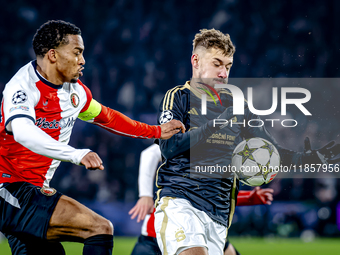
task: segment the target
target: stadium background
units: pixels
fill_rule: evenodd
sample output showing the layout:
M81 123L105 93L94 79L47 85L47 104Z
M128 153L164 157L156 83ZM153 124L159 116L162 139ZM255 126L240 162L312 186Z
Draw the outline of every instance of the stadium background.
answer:
M156 125L156 114L160 100L167 90L174 86L182 84L191 77L190 59L194 34L202 28L215 28L230 34L236 48L231 77L247 77L268 78L293 77L332 78L339 77L340 41L340 2L335 0L317 1L269 1L233 0L215 1L173 0L155 1L139 0L97 1L93 0L51 1L0 1L0 91L19 68L34 58L31 42L36 29L49 19L61 19L74 23L81 28L86 50L84 54L86 61L84 75L81 79L92 91L94 98L103 104L120 111L134 119ZM105 172L87 171L83 168L66 163L61 164L52 182L53 187L87 205L113 222L116 236L139 236L141 225L129 219L127 213L138 198L137 182L139 153L153 141L129 139L113 135L97 127L77 121L70 144L78 148L90 148L98 153L104 161ZM338 238L340 233L336 224L336 209L339 198L339 179L275 179L270 186L275 189L273 206L238 207L229 236L247 236L271 238L301 237L305 241L312 241L315 236ZM329 111L314 109L317 113L332 121L332 127L325 132L324 127L317 121L308 123L303 134L295 134L294 142L288 143L283 131L275 137L288 148L303 151L303 137L309 134L315 148L332 139L339 141L338 130L340 120L338 108L329 108ZM326 90L321 84L312 88L311 95L318 95ZM328 93L339 93L339 87L333 87Z

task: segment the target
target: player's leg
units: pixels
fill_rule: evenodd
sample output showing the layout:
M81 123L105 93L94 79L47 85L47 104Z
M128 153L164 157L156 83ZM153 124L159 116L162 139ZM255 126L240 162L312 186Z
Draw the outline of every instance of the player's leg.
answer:
M162 254L158 246L156 238L142 235L140 235L137 242L134 247L133 251L132 251L131 255L160 255Z
M159 247L163 254L177 254L186 255L190 254L203 255L208 255L208 249L205 223L205 219L211 219L203 212L193 207L190 202L184 199L164 197L159 202L155 214L155 229L157 237L157 242ZM210 253L216 255L222 255L223 251L224 239L220 248L220 253Z
M224 248L224 255L240 255L240 253L235 249L233 245L229 243L229 240L227 240L227 241Z
M45 240L43 240L26 236L21 237L7 234L5 235L8 240L9 245L11 249L12 255L47 255L45 254L52 255L65 255L65 252L63 247L60 243L52 242L48 242Z
M182 255L209 255L209 254L206 248L204 247L193 247L189 248L177 254Z
M50 220L46 236L47 240L51 241L55 240L62 241L75 241L84 243L84 247L83 254L86 255L90 254L93 255L112 254L113 244L113 226L111 222L103 217L97 214L85 206L73 199L63 195L60 198L55 208Z

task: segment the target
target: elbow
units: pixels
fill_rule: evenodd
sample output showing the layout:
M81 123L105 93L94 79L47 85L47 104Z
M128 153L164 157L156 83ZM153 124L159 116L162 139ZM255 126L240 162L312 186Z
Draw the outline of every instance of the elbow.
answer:
M14 140L20 144L22 144L24 142L24 138L23 133L19 132L13 132L13 136Z

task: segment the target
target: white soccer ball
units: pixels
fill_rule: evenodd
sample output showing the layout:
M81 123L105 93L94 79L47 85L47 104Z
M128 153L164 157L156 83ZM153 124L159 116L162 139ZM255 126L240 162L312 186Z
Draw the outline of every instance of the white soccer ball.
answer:
M262 138L251 138L241 142L241 143L237 145L233 152L231 165L240 181L241 182L249 186L259 186L271 182L277 174L280 166L280 156L275 146L270 142Z

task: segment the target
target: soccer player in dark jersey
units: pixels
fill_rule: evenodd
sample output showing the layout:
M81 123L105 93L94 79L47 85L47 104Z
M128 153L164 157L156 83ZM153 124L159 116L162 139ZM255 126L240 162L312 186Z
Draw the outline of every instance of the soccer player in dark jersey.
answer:
M132 255L160 255L161 253L157 243L154 225L154 207L153 192L154 180L158 164L162 161L161 153L158 145L154 144L142 151L140 159L138 182L139 196L140 197L135 206L130 210L129 214L132 214L131 219L137 218L137 222L144 220L139 238L131 254ZM273 189L261 189L258 187L251 191L240 191L237 198L237 206L244 205L270 204L273 200ZM227 239L227 241L224 247L224 255L238 255L240 254Z
M37 59L23 66L6 85L1 106L0 143L0 230L7 237L13 254L27 254L31 255L50 254L65 254L60 241L74 241L84 243L83 255L112 254L113 242L113 227L111 222L97 214L78 202L49 187L49 183L60 161L67 161L78 165L82 165L91 170L104 170L103 162L97 154L87 149L76 149L68 145L74 122L77 118L97 125L115 134L138 138L156 138L167 139L184 128L181 122L177 121L159 126L152 126L132 120L120 113L102 105L92 98L92 93L79 79L85 66L84 45L79 27L63 21L49 21L38 29L33 39L33 46Z
M160 104L159 123L165 123L170 120L175 119L182 121L186 128L187 132L183 134L177 134L168 140L159 142L162 155L166 159L159 169L156 178L158 200L156 201L155 228L158 244L163 254L200 255L205 254L222 255L228 229L231 224L238 192L238 181L235 176L218 173L211 175L207 173L196 173L196 165L201 169L211 166L229 166L234 148L244 139L255 137L261 137L273 143L279 151L283 165L292 164L321 163L319 155L327 160L337 159L339 152L339 145L332 142L318 150L308 150L300 153L281 148L264 127L253 127L240 125L230 125L231 120L235 123L248 123L248 120L260 118L246 108L244 115L233 115L233 98L231 93L227 90L215 88L215 84L226 84L232 66L235 48L228 35L214 29L207 30L203 29L195 37L193 43L193 53L191 59L193 78L182 86L175 87L167 92ZM207 115L201 114L201 98L207 94L215 95L211 101L207 95ZM228 120L229 125L214 125L214 119ZM218 101L216 105L212 100Z

